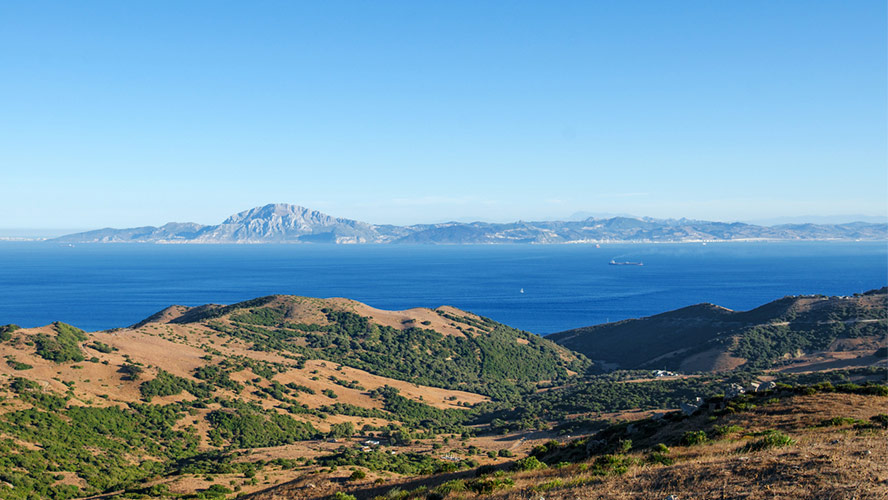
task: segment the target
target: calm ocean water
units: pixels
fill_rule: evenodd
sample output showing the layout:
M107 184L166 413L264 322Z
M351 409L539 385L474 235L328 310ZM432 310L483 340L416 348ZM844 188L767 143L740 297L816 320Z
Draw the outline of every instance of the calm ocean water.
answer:
M91 331L132 324L171 304L229 303L270 294L289 294L322 297L349 297L383 309L453 305L523 329L542 334L619 319L649 315L700 302L711 302L734 309L747 309L788 294L850 294L888 285L888 247L885 242L835 243L830 242L615 245L496 246L139 245L98 244L69 247L51 243L24 243L0 242L0 324L13 323L29 327L60 320ZM645 262L643 267L607 265L612 258Z

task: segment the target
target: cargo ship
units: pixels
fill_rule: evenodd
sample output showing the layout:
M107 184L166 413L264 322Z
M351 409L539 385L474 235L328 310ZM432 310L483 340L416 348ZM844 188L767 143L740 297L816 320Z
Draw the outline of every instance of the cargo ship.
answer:
M617 260L612 259L609 263L609 265L622 266L644 266L643 262L619 261L621 262L615 261Z

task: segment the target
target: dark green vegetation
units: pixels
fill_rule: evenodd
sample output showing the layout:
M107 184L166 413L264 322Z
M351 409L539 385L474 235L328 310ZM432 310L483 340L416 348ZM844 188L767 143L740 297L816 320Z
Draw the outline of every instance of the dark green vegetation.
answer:
M491 417L490 426L500 432L528 429L547 429L551 421L564 421L569 414L606 412L633 409L652 409L677 408L682 402L693 401L695 397L712 396L722 393L726 385L741 379L737 377L723 377L714 375L692 379L664 380L653 380L642 382L627 382L619 380L621 373L617 372L609 375L591 376L581 382L527 396L517 405L494 403L483 406L487 418Z
M0 326L0 342L7 341L12 338L12 333L22 328L17 325L13 324L8 324Z
M175 432L172 428L183 415L181 406L135 405L131 408L66 406L68 398L43 392L37 383L20 378L12 381L10 387L20 400L32 405L30 409L9 412L0 416L0 433L15 437L19 442L42 443L42 448L30 449L7 439L0 440L0 480L13 485L14 489L0 488L2 498L71 498L128 486L146 478L164 473L171 462L196 454L197 438L186 430ZM73 472L87 484L82 490L72 485L59 485L57 477L60 471ZM149 455L154 459L133 461L134 455Z
M661 462L669 453L669 446L698 446L719 440L744 437L753 438L737 451L752 452L795 444L795 439L783 432L771 429L757 433L747 433L743 427L733 424L733 417L775 404L786 399L801 395L844 393L882 398L888 397L888 386L868 383L863 385L850 383L834 385L827 380L811 385L790 385L781 383L773 390L761 393L746 394L730 400L720 396L707 398L702 409L693 416L684 415L680 412L672 412L656 418L650 418L633 422L610 425L593 435L563 444L555 441L534 448L531 456L547 464L582 461L597 455L614 455L636 450L651 449L650 461ZM871 421L857 424L861 427L875 428L880 426L878 414ZM692 428L685 431L690 423Z
M701 304L645 318L628 320L551 334L547 338L596 360L619 364L623 368L658 368L677 369L691 356L704 352L722 353L745 360L744 368L762 369L789 362L799 354L827 349L835 340L883 336L888 330L888 287L849 297L797 296L783 298L749 311L737 312L709 304ZM695 367L701 370L713 369L704 365Z
M382 399L384 403L384 410L391 413L395 419L401 421L406 427L422 430L433 435L443 433L460 433L469 432L463 425L469 418L469 413L465 411L452 409L444 410L427 405L421 402L409 399L400 395L398 389L386 386L370 393L374 397Z
M449 462L440 460L426 454L410 453L400 453L395 455L379 451L372 451L366 452L350 448L344 448L335 454L320 458L317 463L326 466L360 466L375 471L387 471L410 475L420 475L454 471L468 467L477 466L477 462L466 460L458 462Z
M33 368L33 366L29 364L18 361L12 357L8 357L6 362L8 366L12 367L15 370L27 370Z
M36 353L45 359L59 363L71 361L79 362L84 360L84 355L78 343L88 340L86 334L81 330L65 323L56 322L52 325L56 335L51 336L43 333L38 334L33 337L33 341L36 346Z
M234 402L226 403L225 408L211 412L208 416L208 420L214 426L209 436L215 445L221 445L225 442L231 445L241 448L249 448L275 446L313 438L318 436L317 430L310 424L296 420L289 416L267 411L258 406Z
M201 383L195 383L189 380L171 374L160 369L158 373L154 379L144 382L140 386L140 392L144 399L150 401L153 396L167 396L180 394L181 392L186 391L199 398L208 397L212 391L211 387L207 384Z
M567 434L597 427L594 417L596 413L636 409L665 409L678 408L681 403L692 402L698 397L709 398L723 396L727 388L733 384L748 386L761 373L747 372L704 375L692 378L664 380L632 381L633 378L649 375L649 372L618 371L607 374L587 376L582 382L571 384L526 396L518 405L507 402L494 402L477 406L471 413L477 417L472 423L487 423L493 431L504 432L527 429L550 429L550 422L562 422L555 429ZM825 383L843 387L851 383L852 378L878 379L884 375L884 370L876 368L857 369L797 375L787 374L777 374L775 379L778 383L788 385L805 385ZM586 418L568 418L577 414L592 414Z
M253 349L263 351L284 351L300 355L305 359L320 359L334 361L378 375L430 386L474 392L498 398L508 398L534 390L542 379L554 382L568 380L570 371L584 373L591 365L588 360L563 349L542 337L508 327L485 318L477 319L469 316L457 317L438 311L441 316L451 320L464 331L465 336L445 335L431 329L408 327L403 330L371 323L367 318L348 311L324 309L326 325L295 323L286 321L286 311L293 299L286 297L268 297L213 310L185 314L178 321L208 321L207 325L220 332L250 342ZM216 320L227 315L228 323Z
M111 346L99 341L94 341L86 346L97 351L105 354L113 352L116 349Z

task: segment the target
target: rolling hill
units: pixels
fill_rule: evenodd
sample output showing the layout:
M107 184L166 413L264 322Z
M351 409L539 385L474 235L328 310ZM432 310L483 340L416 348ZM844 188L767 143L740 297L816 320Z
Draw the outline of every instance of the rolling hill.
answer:
M888 333L888 287L848 297L804 296L785 297L749 311L734 311L711 304L700 304L648 317L592 326L551 334L547 338L605 365L627 369L656 368L693 372L725 371L740 368L778 368L790 370L819 365L823 368L875 363L879 361L872 353L885 344Z

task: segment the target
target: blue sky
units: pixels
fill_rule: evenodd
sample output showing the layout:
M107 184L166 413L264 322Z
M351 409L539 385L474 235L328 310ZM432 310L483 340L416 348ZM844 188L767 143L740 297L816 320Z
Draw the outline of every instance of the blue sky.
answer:
M888 203L886 163L886 2L864 1L492 2L197 2L4 2L0 4L0 180L3 190L0 227L80 227L156 225L172 220L217 223L231 213L275 201L301 204L336 215L380 223L565 218L577 211L730 220L821 214L886 214Z

